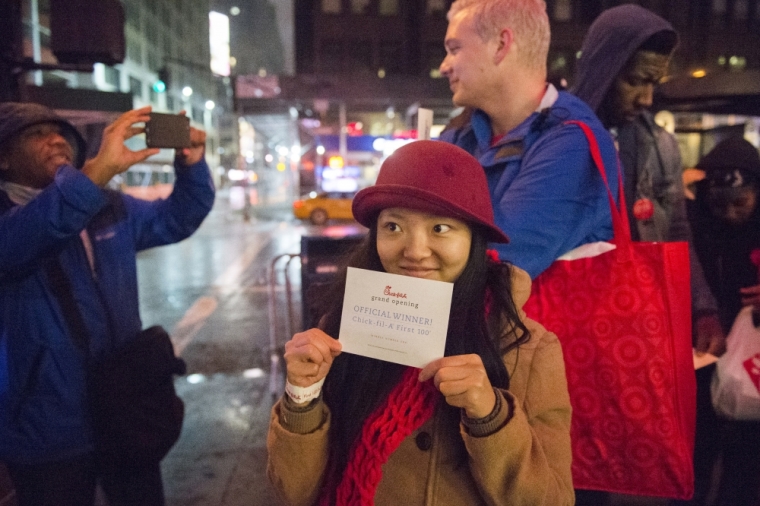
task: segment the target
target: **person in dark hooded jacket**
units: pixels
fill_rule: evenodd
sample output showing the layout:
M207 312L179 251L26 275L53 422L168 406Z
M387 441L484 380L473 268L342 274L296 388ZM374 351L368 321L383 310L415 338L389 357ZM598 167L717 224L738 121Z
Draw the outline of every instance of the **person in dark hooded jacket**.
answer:
M756 148L742 137L731 137L720 142L698 163L697 168L705 171L705 178L697 183L695 189L695 200L688 202L688 214L694 233L694 245L705 272L710 287L717 300L721 324L725 332L729 331L734 320L744 306L752 305L760 312L760 281L756 256L760 253L760 157ZM755 506L760 503L760 421L725 420L722 424L716 418L716 424L722 436L714 449L713 462L718 452L722 452L722 469L717 506Z
M576 81L571 91L591 107L616 139L624 176L624 189L633 240L647 241L691 241L691 233L686 215L680 151L675 137L656 124L650 110L654 88L667 73L670 58L678 42L678 36L670 23L645 8L631 3L606 10L592 24L583 42ZM699 352L721 353L724 346L724 337L717 320L717 305L705 281L703 271L691 247L692 303L696 333L695 349Z
M721 354L725 346L725 338L717 316L717 304L709 288L691 242L692 238L686 212L680 151L675 137L656 124L650 111L655 87L667 73L670 59L678 42L678 36L670 23L645 8L631 3L605 10L591 25L582 45L576 80L571 91L591 107L615 138L623 171L624 192L633 240L646 241L686 241L690 243L691 284L695 347L697 353ZM708 388L715 365L697 370L698 398L697 445L695 450L696 496L701 496L709 482L709 471L704 463L710 462L709 435L713 417ZM599 496L584 503L584 494L580 492L578 504L601 504Z

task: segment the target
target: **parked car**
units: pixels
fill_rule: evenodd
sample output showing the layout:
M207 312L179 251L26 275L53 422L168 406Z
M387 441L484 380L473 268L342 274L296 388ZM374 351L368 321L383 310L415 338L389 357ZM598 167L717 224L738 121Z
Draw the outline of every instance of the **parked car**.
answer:
M313 192L293 202L293 212L296 218L305 220L307 219L316 225L322 225L331 219L338 219L353 220L353 215L351 209L352 202L355 192L327 192L317 193Z

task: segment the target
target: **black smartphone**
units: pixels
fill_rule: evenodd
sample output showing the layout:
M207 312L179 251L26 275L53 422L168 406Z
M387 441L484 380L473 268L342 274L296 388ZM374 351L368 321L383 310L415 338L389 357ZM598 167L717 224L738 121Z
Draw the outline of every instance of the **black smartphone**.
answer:
M145 124L146 143L148 148L186 148L191 146L190 137L190 121L188 117L181 115L158 113L150 113L150 120Z

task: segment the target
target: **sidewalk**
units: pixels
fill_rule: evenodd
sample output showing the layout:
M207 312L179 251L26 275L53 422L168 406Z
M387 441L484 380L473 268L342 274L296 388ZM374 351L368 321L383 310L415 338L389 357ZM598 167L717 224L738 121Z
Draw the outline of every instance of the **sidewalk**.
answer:
M266 434L272 401L268 391L268 376L256 368L241 375L216 374L212 376L192 375L176 380L177 392L185 401L186 413L182 434L178 442L162 462L167 506L274 506L277 502L265 476L266 460ZM0 506L18 506L5 469L0 463ZM99 496L96 506L107 506L107 502Z
M239 375L217 374L210 376L192 375L177 381L177 388L186 405L186 417L181 438L162 463L167 501L167 506L268 506L278 504L265 476L266 462L266 437L272 401L268 391L269 377L256 368Z

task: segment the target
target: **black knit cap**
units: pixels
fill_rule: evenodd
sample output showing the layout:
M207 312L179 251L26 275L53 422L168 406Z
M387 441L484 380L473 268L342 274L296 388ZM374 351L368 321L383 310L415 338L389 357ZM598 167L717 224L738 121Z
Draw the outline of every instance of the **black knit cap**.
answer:
M8 102L0 104L0 148L3 148L6 143L26 128L31 126L46 123L53 123L61 126L61 134L70 144L74 152L74 164L78 169L83 166L86 154L86 144L84 139L74 126L54 112L53 110L39 104L31 103L23 103Z
M705 182L711 187L741 187L751 183L760 183L760 155L755 147L742 137L729 137L719 143L697 164L697 168L705 171Z

